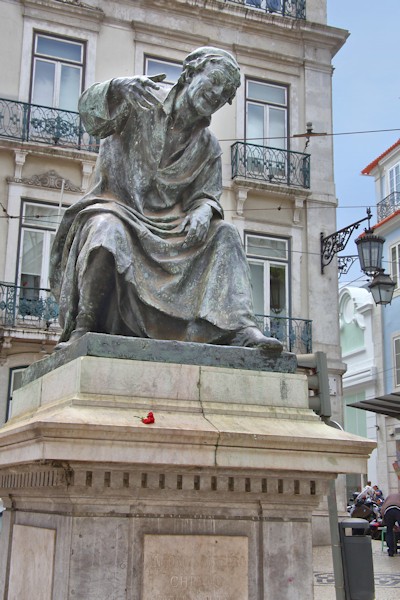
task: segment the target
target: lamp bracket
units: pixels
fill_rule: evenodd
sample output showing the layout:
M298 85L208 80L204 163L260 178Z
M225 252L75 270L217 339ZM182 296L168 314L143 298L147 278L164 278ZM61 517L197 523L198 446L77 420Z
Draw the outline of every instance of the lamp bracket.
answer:
M356 255L350 255L348 256L338 256L338 271L339 277L340 279L341 275L346 275L356 260L358 260L358 256Z
M371 215L370 209L367 209L367 217L364 218L328 236L324 237L323 233L320 234L321 258L321 274L323 274L325 267L330 264L336 254L345 248L354 230L358 229L360 224L367 220L370 221Z

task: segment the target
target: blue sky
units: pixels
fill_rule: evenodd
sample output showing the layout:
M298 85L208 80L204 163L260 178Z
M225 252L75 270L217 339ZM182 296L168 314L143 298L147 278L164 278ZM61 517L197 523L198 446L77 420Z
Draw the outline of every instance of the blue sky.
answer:
M333 133L400 128L399 111L400 107L399 38L400 16L400 0L328 0L328 24L348 30L352 34L333 60L335 69L333 77ZM365 217L367 205L373 209L372 224L376 222L374 178L360 175L362 169L400 137L400 130L391 132L349 135L335 135L334 140L336 193L339 200L339 208L337 212L337 230ZM341 277L340 284L353 282L361 276L357 261L348 274ZM353 235L342 255L357 254L354 241L364 224ZM367 281L365 275L360 280Z

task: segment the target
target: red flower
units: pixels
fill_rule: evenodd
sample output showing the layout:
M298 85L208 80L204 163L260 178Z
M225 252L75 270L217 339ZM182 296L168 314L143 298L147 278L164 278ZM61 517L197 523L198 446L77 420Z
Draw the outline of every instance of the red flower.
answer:
M147 416L147 417L141 419L144 424L151 424L155 422L155 418L154 417L153 412L149 412Z
M147 415L147 417L143 417L135 416L135 418L137 418L141 420L143 424L151 424L155 422L155 418L153 412L149 412Z

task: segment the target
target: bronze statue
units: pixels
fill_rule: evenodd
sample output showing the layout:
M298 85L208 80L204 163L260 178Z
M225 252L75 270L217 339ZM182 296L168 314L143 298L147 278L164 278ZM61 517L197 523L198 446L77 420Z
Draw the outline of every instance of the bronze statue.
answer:
M96 166L93 186L87 195L67 210L57 233L51 256L51 287L60 305L60 321L63 327L59 348L88 332L99 332L147 338L260 347L280 353L283 347L278 340L264 336L257 327L253 309L248 265L236 227L225 222L219 200L222 190L220 145L208 128L212 114L233 98L240 83L239 67L233 56L220 49L205 47L194 51L185 59L181 76L172 88L162 83L165 76L120 78L94 85L84 92L78 104L81 116L88 133L103 138Z

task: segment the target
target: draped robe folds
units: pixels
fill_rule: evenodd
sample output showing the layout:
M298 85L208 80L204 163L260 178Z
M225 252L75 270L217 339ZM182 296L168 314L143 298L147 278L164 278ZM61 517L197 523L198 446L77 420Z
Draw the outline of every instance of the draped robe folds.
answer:
M53 245L50 267L52 291L60 305L60 320L63 330L60 341L67 341L76 326L81 290L93 252L102 247L113 257L113 278L97 331L108 333L165 339L219 343L242 328L255 325L248 266L239 235L235 227L225 222L219 199L222 190L220 146L208 127L208 118L193 128L190 138L171 152L169 141L170 116L178 89L162 85L152 92L159 98L161 105L148 109L136 108L125 100L113 102L111 81L91 87L81 96L79 110L88 133L102 138L94 176L93 187L82 199L66 210ZM187 248L182 247L186 232L182 231L182 223L186 216L205 203L212 207L213 216L206 239L200 244ZM96 293L96 278L100 287L106 273L102 269L90 283L94 297Z

